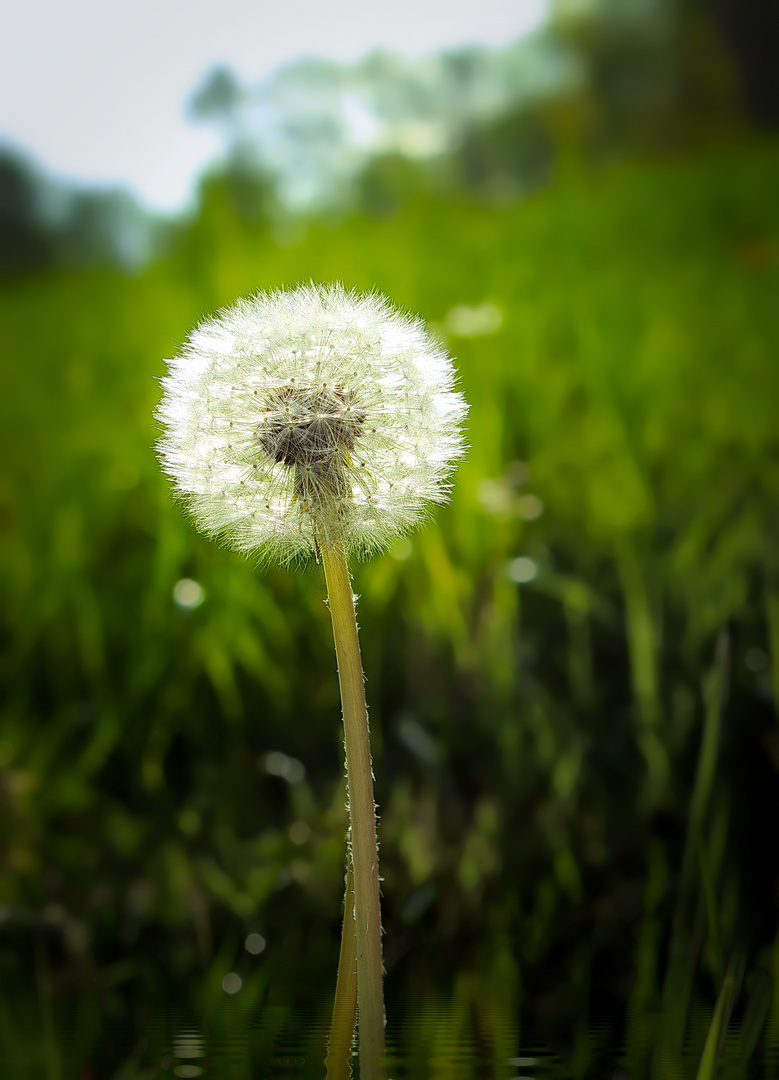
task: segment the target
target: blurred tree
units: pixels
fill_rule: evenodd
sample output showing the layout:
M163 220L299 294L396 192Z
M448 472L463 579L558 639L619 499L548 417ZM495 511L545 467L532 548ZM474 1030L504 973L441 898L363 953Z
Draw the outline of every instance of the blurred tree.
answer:
M206 77L201 85L194 93L190 101L189 112L196 119L214 119L230 127L235 123L239 109L245 98L245 92L233 72L228 67L220 66L212 70Z
M779 5L773 0L697 0L697 4L718 27L731 55L737 64L744 101L748 114L756 123L766 128L775 129L779 126L779 23Z
M56 242L51 230L42 220L40 204L40 184L34 171L18 156L5 150L0 155L0 273L23 269L35 269L48 264L53 260Z
M6 150L0 156L0 273L15 273L55 266L116 266L133 270L144 264L159 246L165 231L161 223L149 217L128 193L120 190L104 191L77 190L43 175L18 155Z
M498 203L516 200L551 179L554 170L555 148L551 131L542 107L534 105L507 114L492 123L470 126L455 157L455 174L465 190L485 197L489 200Z
M553 126L564 139L573 137L588 152L612 151L640 146L673 150L728 133L743 124L735 65L706 6L693 0L635 0L627 4L614 0L593 0L589 4L560 0L553 6L555 30L581 59L586 78L562 110L550 111Z

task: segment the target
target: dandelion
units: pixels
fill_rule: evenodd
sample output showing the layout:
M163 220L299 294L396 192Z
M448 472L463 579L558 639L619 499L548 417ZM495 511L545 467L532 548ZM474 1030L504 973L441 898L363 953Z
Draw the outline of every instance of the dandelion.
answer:
M198 325L170 366L157 416L164 430L158 449L163 466L200 529L240 551L286 564L312 556L323 563L334 635L343 712L350 822L350 843L344 925L328 1060L329 1064L348 1061L357 1011L362 1076L374 1077L385 1045L378 859L372 770L364 681L347 556L376 553L419 524L431 504L448 498L450 474L464 447L462 425L467 408L456 387L452 361L419 320L400 313L382 295L349 292L340 285L312 285L247 298Z
M431 503L447 499L448 477L463 448L461 425L467 407L454 387L454 372L448 355L427 333L421 321L401 314L381 295L351 293L339 285L309 286L247 298L200 324L170 366L157 416L166 430L158 446L163 465L201 530L238 550L285 564L329 546L359 556L379 552L419 523Z

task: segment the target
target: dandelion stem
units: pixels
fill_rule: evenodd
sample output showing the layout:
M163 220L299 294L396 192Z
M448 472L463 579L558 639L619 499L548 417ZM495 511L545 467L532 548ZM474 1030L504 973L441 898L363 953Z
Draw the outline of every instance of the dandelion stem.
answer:
M327 1071L327 1080L349 1080L351 1075L349 1061L352 1054L357 1007L356 939L354 909L354 880L350 850L347 857L343 927L336 988L326 1061Z
M357 965L358 1021L361 1080L371 1080L378 1075L379 1060L384 1054L384 1007L377 837L369 731L362 665L351 583L343 549L325 548L322 552L334 636L343 714L351 835Z

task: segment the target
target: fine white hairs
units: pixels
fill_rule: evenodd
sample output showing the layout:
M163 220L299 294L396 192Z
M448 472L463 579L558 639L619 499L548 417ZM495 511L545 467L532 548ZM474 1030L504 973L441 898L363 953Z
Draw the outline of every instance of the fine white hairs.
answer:
M326 547L361 556L381 550L419 523L430 503L447 500L451 472L464 450L462 426L468 408L456 387L452 360L419 319L400 313L383 295L348 291L341 284L307 285L245 298L202 322L190 335L179 356L171 360L156 416L164 430L157 447L163 465L199 528L240 551L285 564Z

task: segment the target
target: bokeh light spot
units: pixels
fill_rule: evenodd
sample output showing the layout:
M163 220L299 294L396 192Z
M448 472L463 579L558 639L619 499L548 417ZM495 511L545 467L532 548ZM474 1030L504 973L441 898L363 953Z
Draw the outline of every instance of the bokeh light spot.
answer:
M272 751L265 755L263 762L265 770L269 775L273 775L282 778L292 785L299 782L305 777L305 768L300 761L279 751Z
M200 606L205 600L205 592L201 585L196 581L192 579L185 578L178 581L174 587L173 592L173 597L176 604L180 607L186 609L194 609Z
M508 574L510 579L517 584L522 584L532 581L537 575L538 569L535 561L527 557L521 556L510 561L508 565Z
M232 972L227 974L226 974L222 980L222 987L225 992L230 995L234 995L240 991L242 987L242 979L237 973Z
M262 935L256 932L249 933L245 940L245 949L252 955L259 955L266 949L266 940Z
M449 310L445 318L445 328L452 336L467 337L486 336L497 332L503 324L503 315L501 310L495 303L485 302L474 306L458 305Z
M520 497L518 501L518 510L521 517L525 520L531 521L537 519L542 515L544 507L542 501L535 494L525 494Z
M407 538L403 537L396 541L389 553L391 557L398 561L404 561L409 558L413 550L412 542Z

